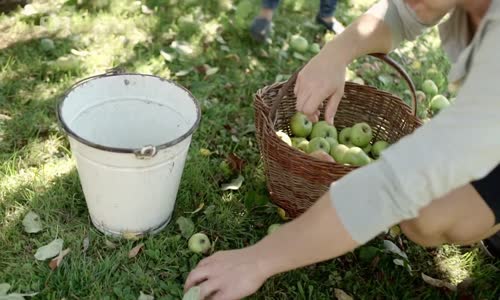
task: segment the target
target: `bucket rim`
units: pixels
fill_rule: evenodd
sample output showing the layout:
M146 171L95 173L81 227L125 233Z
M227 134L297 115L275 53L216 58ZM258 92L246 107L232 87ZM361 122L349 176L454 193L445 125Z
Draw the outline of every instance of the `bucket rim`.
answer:
M186 92L191 100L194 104L196 109L196 119L191 128L182 135L180 137L159 145L153 145L155 154L159 150L160 150L179 144L194 133L197 129L201 121L201 110L199 102L197 100L187 88L176 82L156 75L130 72L111 72L87 77L71 85L61 97L57 104L56 116L60 126L66 134L78 141L90 147L108 152L137 154L142 152L144 148L151 145L145 145L140 148L127 148L107 146L90 141L80 136L69 127L62 116L62 111L64 102L67 98L74 90L88 82L99 79L117 76L141 76L154 78L164 82L172 84Z

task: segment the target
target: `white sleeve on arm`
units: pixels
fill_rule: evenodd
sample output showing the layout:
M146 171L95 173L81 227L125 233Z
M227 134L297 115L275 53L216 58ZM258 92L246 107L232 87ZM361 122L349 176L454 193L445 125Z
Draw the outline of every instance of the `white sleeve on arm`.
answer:
M405 4L403 0L381 0L371 7L365 14L370 14L384 21L389 27L392 33L393 41L393 49L397 47L403 40L413 40L420 35L427 29L437 24L438 22L431 24L424 24L420 22L414 12Z
M376 162L352 172L330 186L330 196L342 222L354 240L362 245L394 224L418 216L419 210L431 203L432 200L443 196L452 190L485 176L500 163L500 85L496 74L500 68L498 56L500 26L498 22L490 24L473 58L473 64L455 103L443 111L429 122L384 151L381 157Z

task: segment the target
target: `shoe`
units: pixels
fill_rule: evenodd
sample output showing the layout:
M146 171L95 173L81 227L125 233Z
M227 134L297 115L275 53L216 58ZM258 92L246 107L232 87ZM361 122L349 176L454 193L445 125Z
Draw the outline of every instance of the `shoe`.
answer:
M316 22L324 26L327 30L331 31L336 34L339 34L345 30L345 27L336 19L334 17L332 22L327 22L322 18L321 18L319 14L317 15L316 16Z
M480 242L481 247L485 252L487 254L491 257L493 258L500 259L500 232L497 232L496 234Z
M271 21L266 18L262 17L256 17L253 21L250 28L250 33L253 39L258 42L264 42L270 37L272 24Z

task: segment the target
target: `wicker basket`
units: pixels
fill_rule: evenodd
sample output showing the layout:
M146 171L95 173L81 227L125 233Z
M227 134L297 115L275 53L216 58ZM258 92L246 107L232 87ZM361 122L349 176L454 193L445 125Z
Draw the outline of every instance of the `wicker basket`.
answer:
M296 98L293 91L298 71L288 81L273 84L257 91L254 100L256 131L257 141L263 160L267 186L272 202L284 209L289 217L294 218L298 216L311 206L318 198L328 190L330 184L356 168L357 167L321 161L287 145L276 135L276 131L281 130L290 134L289 120L295 113ZM373 87L349 82L345 83L344 95L339 105L335 118L335 125L338 130L358 122L366 122L372 126L374 134L373 141L381 139L394 143L402 137L411 133L423 123L416 117L416 103L415 88L407 73L391 58L382 54L371 54L395 68L409 86L412 93L413 107L406 105L401 98ZM320 119L324 117L323 109Z

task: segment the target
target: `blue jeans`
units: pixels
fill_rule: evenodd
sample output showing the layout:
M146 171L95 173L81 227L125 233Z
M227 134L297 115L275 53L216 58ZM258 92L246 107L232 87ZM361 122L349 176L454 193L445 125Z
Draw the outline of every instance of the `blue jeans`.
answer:
M336 8L337 0L320 0L319 16L323 18L329 17L333 17ZM280 0L262 0L262 7L270 9L275 10L279 5Z

